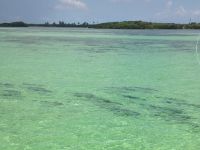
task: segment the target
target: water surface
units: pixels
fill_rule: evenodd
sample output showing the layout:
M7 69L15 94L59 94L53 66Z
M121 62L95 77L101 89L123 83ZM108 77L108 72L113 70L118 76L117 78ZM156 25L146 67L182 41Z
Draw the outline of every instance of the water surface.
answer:
M159 150L200 150L200 66L197 61L195 53L195 46L199 30L106 30L62 28L0 28L0 150L39 150L122 150Z

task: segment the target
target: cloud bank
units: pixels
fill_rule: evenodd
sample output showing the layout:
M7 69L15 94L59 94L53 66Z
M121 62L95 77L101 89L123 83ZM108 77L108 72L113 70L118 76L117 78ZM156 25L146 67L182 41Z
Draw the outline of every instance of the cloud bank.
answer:
M56 9L62 9L60 10L67 9L77 9L86 10L88 8L86 4L87 3L82 2L84 1L78 0L58 0L58 4L56 5Z
M197 10L193 9L193 10L185 8L183 5L174 5L174 2L171 0L167 0L165 4L165 8L161 11L159 12L157 12L155 16L159 18L165 18L163 19L172 18L184 18L189 20L189 18L191 18L200 17L200 9L195 9Z

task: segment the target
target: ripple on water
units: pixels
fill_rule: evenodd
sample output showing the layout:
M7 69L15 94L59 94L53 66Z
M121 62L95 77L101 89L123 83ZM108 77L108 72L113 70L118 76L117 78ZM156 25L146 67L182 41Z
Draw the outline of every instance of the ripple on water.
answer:
M40 101L40 103L46 106L52 106L56 107L59 106L63 106L64 104L60 102L56 101L53 102L49 101Z
M8 83L4 83L0 82L0 87L7 88L13 88L14 86L14 84Z
M133 117L137 117L141 114L140 113L127 108L123 105L120 103L111 101L111 100L106 99L96 96L92 94L84 93L75 93L74 96L78 98L81 98L90 102L103 109L111 112L116 115L121 116Z
M52 91L45 88L41 85L34 84L24 83L23 82L23 86L29 91L34 92L32 93L43 94L48 94L52 93Z
M112 92L112 94L115 94L121 97L121 99L125 100L132 103L141 110L140 113L142 115L147 115L154 118L159 118L168 122L169 123L174 123L191 126L190 127L191 129L196 131L200 131L200 125L196 122L198 122L198 119L188 114L185 110L186 107L193 107L192 111L197 111L200 107L200 105L188 103L186 100L181 100L176 98L164 97L160 97L158 96L154 97L146 95L145 98L137 95L139 91L144 97L145 92L146 94L150 93L154 95L160 94L160 91L152 88L140 87L111 87L113 88L108 88L109 93ZM148 114L143 114L146 113Z
M108 92L115 92L116 94L127 93L136 93L134 92L140 93L144 93L148 94L150 93L159 92L159 90L152 88L146 87L132 86L129 86L125 87L109 87L104 89Z
M9 99L13 98L13 99L17 98L18 99L22 97L22 95L20 91L8 89L6 90L1 91L1 92L0 96L7 99L9 98Z

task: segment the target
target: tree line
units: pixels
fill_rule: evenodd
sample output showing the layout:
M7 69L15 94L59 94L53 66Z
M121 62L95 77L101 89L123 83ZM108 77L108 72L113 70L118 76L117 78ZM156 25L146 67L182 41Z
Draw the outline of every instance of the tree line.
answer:
M200 29L200 23L194 23L196 22L186 24L182 24L168 23L155 23L151 22L135 21L126 21L122 22L115 22L103 23L94 25L94 28L112 29Z
M66 23L63 21L59 21L58 23L54 22L52 23L46 22L43 24L28 24L28 26L34 26L49 27L89 27L90 24L88 22L78 23L80 22L76 23Z
M42 27L79 27L88 28L107 29L200 29L200 23L193 22L191 23L185 24L167 23L156 23L152 22L136 21L130 21L116 22L100 23L100 24L84 22L82 23L65 23L64 21L60 21L57 23L54 22L52 23L47 22L43 24L29 24L19 21L21 22L4 23L0 24L0 27L37 27L35 26Z
M5 23L1 23L0 26L1 27L87 27L91 26L90 24L86 22L80 23L66 23L63 21L59 21L58 23L54 22L52 23L46 22L43 24L28 24L21 21L18 22Z

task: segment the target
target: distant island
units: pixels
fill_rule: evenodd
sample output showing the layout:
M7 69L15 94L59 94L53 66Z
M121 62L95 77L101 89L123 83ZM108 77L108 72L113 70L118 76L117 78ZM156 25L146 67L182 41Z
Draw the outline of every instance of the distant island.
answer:
M81 28L79 27L86 28L105 29L200 29L200 23L193 22L191 23L186 24L168 23L156 23L152 22L136 21L131 21L115 22L111 22L95 24L96 23L91 24L86 22L80 23L66 23L62 21L59 21L59 23L49 23L47 22L43 24L28 24L20 21L18 22L6 23L2 23L1 22L0 27L74 27Z
M2 23L1 22L0 27L28 27L28 24L27 24L23 22L14 22L10 23Z
M200 23L195 23L195 22L187 24L183 24L169 23L155 23L151 22L137 21L126 21L122 22L112 22L97 24L93 25L93 28L110 29L200 29Z

